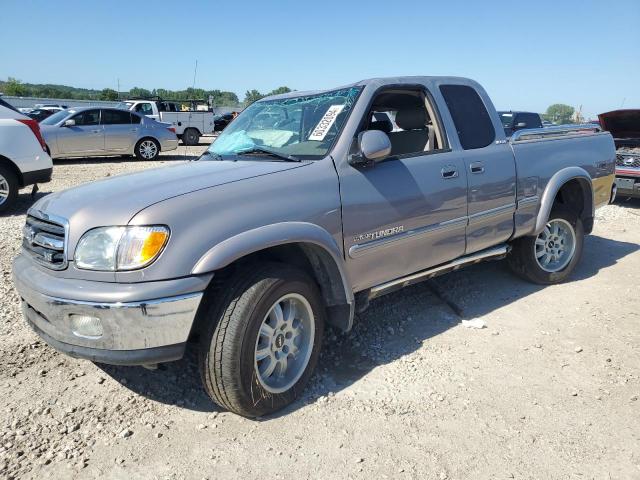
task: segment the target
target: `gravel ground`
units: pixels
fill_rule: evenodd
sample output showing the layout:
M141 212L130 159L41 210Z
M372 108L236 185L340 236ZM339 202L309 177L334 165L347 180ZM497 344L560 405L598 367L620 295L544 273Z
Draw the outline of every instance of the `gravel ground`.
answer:
M348 336L328 330L319 370L301 400L278 416L252 421L219 410L202 391L193 354L153 371L137 368L101 366L61 355L39 340L23 322L11 278L11 260L18 251L24 215L32 200L25 190L14 214L0 219L0 409L0 478L156 478L161 479L294 478L539 479L543 478L610 479L640 478L640 308L637 294L640 275L640 201L626 201L599 211L594 233L586 239L583 259L570 283L543 288L526 283L512 276L501 262L481 264L376 300ZM55 163L53 183L43 185L39 195L119 173L153 167L195 156L205 146L181 149L153 164L115 158ZM477 320L486 325L483 329L465 328L460 320Z

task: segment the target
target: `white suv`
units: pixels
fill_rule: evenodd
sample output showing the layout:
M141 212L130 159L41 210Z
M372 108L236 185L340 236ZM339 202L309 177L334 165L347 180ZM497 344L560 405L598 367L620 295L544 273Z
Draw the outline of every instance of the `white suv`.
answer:
M24 115L0 98L0 213L10 208L17 198L18 190L27 186L50 181L52 172L52 161L49 155L37 121Z

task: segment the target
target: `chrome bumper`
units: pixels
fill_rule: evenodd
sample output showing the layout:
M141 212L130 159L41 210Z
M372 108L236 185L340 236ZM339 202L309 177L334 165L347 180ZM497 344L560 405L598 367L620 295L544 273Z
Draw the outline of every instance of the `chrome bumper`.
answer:
M199 292L132 302L94 302L54 297L36 290L36 285L32 284L29 277L23 278L24 273L14 270L14 284L22 300L23 315L27 321L42 338L56 348L74 356L110 363L126 364L153 363L143 361L147 350L150 356L161 357L154 362L179 359L176 352L182 351L191 331L203 293ZM74 315L83 315L99 319L102 332L99 336L85 336L71 323ZM76 284L80 291L83 287L84 281L68 279ZM104 283L105 290L113 288L112 284ZM132 356L139 359L135 361L126 360ZM164 353L158 350L164 348L171 350ZM162 359L163 355L174 358Z

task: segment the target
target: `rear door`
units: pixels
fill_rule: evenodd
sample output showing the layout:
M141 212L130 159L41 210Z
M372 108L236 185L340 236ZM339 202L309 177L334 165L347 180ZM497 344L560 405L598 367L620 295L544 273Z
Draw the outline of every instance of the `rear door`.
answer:
M474 87L466 85L441 85L440 90L444 98L457 132L468 180L468 220L466 254L472 253L507 240L513 234L516 191L516 174L514 157L510 146L506 141L501 124L488 113L494 110L486 94L482 92L482 97Z
M131 118L132 114L127 110L103 109L101 115L101 123L104 127L105 143L105 151L108 153L121 153L132 149L137 138L137 132L139 125L131 125Z
M64 155L103 154L105 148L103 127L100 124L100 109L91 109L79 112L70 118L75 121L75 125L66 127L64 126L59 127L57 140L61 156Z

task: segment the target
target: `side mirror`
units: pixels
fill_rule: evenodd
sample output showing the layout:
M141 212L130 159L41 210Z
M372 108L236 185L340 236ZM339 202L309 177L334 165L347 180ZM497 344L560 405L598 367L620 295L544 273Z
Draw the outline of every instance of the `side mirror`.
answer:
M381 161L390 155L392 146L389 138L386 133L378 130L369 130L361 132L358 136L358 147L361 155L364 159L375 162Z
M65 127L70 127L75 126L76 123L74 119L69 119L65 121L62 126Z
M520 122L515 125L516 130L517 129L522 129L527 127L527 124L524 122Z

